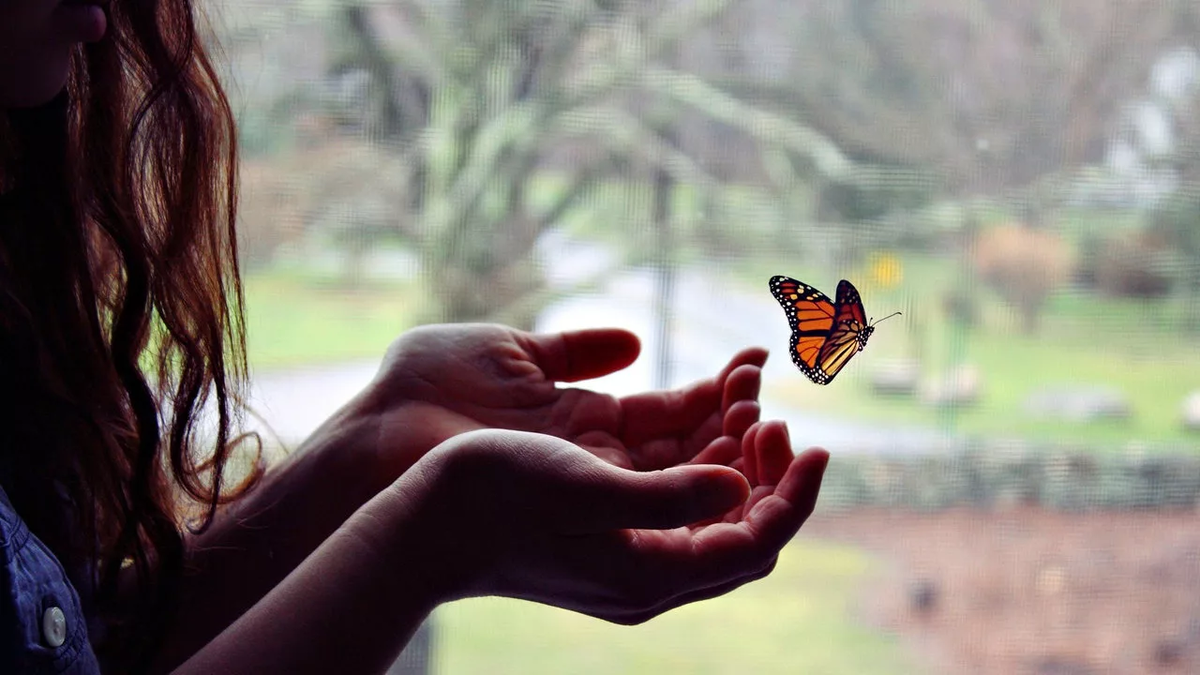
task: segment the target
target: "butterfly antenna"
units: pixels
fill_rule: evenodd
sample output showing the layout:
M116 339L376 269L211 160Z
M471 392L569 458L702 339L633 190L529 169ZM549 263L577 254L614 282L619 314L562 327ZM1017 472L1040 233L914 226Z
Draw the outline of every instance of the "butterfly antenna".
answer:
M880 319L876 321L873 321L869 324L873 326L889 318L896 316L901 315L901 312L894 312L894 313Z

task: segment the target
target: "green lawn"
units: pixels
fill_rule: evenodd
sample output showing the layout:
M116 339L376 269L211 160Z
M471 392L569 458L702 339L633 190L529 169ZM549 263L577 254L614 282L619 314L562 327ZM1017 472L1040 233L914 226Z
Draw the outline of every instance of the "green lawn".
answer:
M773 574L720 598L681 607L638 627L621 627L581 615L528 602L494 598L468 600L445 606L435 614L434 671L447 675L486 673L538 674L687 673L697 675L795 673L820 673L824 675L865 675L921 672L896 638L860 625L852 609L876 563L862 553L844 546L801 538L785 549Z
M378 358L396 337L416 324L418 318L430 307L417 284L372 283L351 287L332 281L290 273L269 271L249 274L245 277L248 358L251 366L259 370L363 358Z

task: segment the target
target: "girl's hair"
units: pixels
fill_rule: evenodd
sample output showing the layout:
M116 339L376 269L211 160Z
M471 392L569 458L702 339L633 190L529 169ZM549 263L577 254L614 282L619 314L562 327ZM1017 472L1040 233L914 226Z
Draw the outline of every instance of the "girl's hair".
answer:
M259 455L238 485L228 486L227 460L240 439L231 436L245 379L242 291L236 260L236 139L233 115L196 29L191 0L114 1L108 7L109 33L101 42L76 48L66 89L53 103L37 109L0 111L0 420L7 438L0 448L0 474L18 511L70 570L82 571L77 585L94 585L96 611L104 620L106 638L96 647L101 659L123 671L144 668L172 618L183 568L182 503L201 505L193 530L207 528L219 504L250 486L263 471Z

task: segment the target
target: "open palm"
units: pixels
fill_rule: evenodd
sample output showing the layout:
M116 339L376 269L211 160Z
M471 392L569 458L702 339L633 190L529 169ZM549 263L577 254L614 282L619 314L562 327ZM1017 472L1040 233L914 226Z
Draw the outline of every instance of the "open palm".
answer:
M617 466L642 470L657 469L694 461L732 463L741 455L741 436L757 419L760 370L768 354L761 347L742 350L716 376L676 390L651 392L618 398L580 388L556 386L558 382L574 382L604 375L629 366L641 348L635 335L620 329L598 329L540 335L496 325L458 324L423 327L410 331L391 346L365 401L380 423L380 440L402 465L409 465L439 443L460 433L487 427L549 434L575 443Z
M456 552L442 557L458 562L451 575L460 577L454 596L499 595L544 602L621 624L638 624L676 607L722 594L771 573L781 551L814 511L828 454L813 448L793 457L785 424L778 421L754 424L740 440L744 466L753 476L714 466L679 466L660 471L631 471L609 465L578 446L547 435L491 430L459 435L425 458L424 465L441 464L441 470L413 471L406 492L430 491L441 519L432 546Z

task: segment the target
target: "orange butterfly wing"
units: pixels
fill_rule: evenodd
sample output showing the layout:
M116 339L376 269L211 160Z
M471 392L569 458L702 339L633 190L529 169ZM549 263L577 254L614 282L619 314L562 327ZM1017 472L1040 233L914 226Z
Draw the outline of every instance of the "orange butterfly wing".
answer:
M791 328L790 354L794 364L807 376L815 382L825 383L826 375L818 365L821 352L833 327L836 308L833 301L816 288L785 276L774 276L770 281L770 288L773 295L784 309Z
M849 281L843 279L838 285L835 302L813 287L785 276L774 276L770 281L771 292L786 312L792 331L790 346L793 363L811 380L818 384L829 384L855 354L862 350L873 329L868 326L859 293Z

